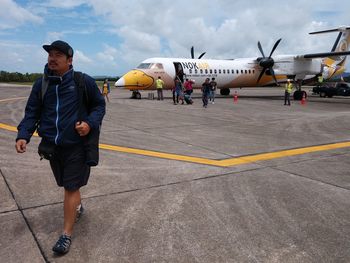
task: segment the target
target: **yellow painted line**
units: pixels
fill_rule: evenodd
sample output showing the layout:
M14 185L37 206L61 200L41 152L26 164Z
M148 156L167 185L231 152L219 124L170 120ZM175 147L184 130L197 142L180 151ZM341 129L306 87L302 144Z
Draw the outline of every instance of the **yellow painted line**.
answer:
M234 166L243 164L254 163L259 161L263 161L280 158L299 155L316 152L325 151L343 148L350 148L350 142L340 142L342 143L337 143L315 146L306 147L295 149L278 151L274 152L239 157L226 159L222 160L215 160L197 157L181 155L147 150L112 145L106 144L99 144L99 149L109 150L118 152L134 154L165 159L195 163L215 166L226 167ZM17 128L6 124L0 123L0 128L10 131L17 132ZM33 136L38 136L36 132Z
M212 165L217 166L221 166L219 163L220 161L213 160L204 158L188 156L182 155L172 154L160 152L145 150L135 148L131 148L118 146L103 144L99 144L100 149L104 149L109 150L121 152L135 154L147 156L173 160L190 162L202 164Z
M8 101L19 100L26 99L29 97L15 97L17 98L12 98L4 99L0 100L0 102L4 102Z
M350 142L342 142L340 143L336 143L317 146L313 146L294 149L289 150L285 150L268 153L259 154L228 159L223 160L219 161L221 166L232 166L236 165L256 162L286 157L299 155L316 152L331 150L350 147Z
M0 123L0 129L2 129L10 131L17 132L17 127L8 125L6 124ZM37 132L36 132L32 135L34 136L38 136Z

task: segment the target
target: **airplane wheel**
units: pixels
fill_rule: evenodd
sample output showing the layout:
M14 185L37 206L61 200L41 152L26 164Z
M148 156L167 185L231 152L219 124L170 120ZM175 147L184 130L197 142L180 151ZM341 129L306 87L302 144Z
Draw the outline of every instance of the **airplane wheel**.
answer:
M135 95L135 99L141 99L141 93L140 92L136 92Z
M220 94L223 95L229 95L230 93L230 89L224 88L226 89L220 89Z
M301 100L303 96L303 92L305 91L298 90L294 92L293 97L294 100Z

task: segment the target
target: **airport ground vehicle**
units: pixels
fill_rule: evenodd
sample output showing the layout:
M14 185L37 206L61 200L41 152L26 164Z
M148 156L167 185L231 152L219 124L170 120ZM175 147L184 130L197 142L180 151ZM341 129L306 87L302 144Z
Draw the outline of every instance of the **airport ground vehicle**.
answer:
M319 96L322 97L332 97L337 95L340 96L350 96L350 87L347 83L343 82L338 82L334 83L330 82L327 82L320 86L317 86L313 88L313 93L321 95Z

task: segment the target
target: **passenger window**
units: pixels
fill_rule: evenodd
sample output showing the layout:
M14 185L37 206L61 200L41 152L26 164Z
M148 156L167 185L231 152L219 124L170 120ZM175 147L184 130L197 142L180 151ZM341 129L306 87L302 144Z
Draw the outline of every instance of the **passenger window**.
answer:
M217 70L215 68L214 70L214 74L217 74Z
M211 68L209 71L210 75L211 74L213 73Z
M218 73L221 74L221 70L219 69Z
M224 68L223 70L223 74L225 74L226 73Z

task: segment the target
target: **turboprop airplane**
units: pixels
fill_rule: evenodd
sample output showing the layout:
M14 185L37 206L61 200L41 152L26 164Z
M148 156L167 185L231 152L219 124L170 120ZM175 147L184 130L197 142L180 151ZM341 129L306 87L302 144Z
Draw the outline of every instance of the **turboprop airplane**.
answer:
M215 78L221 95L229 95L231 88L235 88L278 85L287 81L287 79L292 79L298 83L298 88L294 93L294 100L300 100L306 92L301 90L301 85L310 82L316 81L317 77L322 75L325 81L334 76L342 74L345 70L345 64L347 56L350 55L349 47L350 39L350 27L342 27L328 30L312 32L308 34L317 34L335 32L339 32L334 44L330 52L306 54L302 55L278 55L271 57L282 39L277 40L272 49L268 57L266 57L259 40L258 47L263 57L228 59L224 60L204 59L200 59L204 54L203 52L198 59L194 59L193 47L191 51L192 58L150 58L145 60L136 68L128 72L124 75L115 83L115 87L126 88L133 92L132 98L141 99L141 95L139 90L155 90L155 80L160 76L165 83L165 89L171 89L174 85L174 80L177 75L183 81L184 78L192 79L195 83L192 88L201 88L202 84L206 78Z

